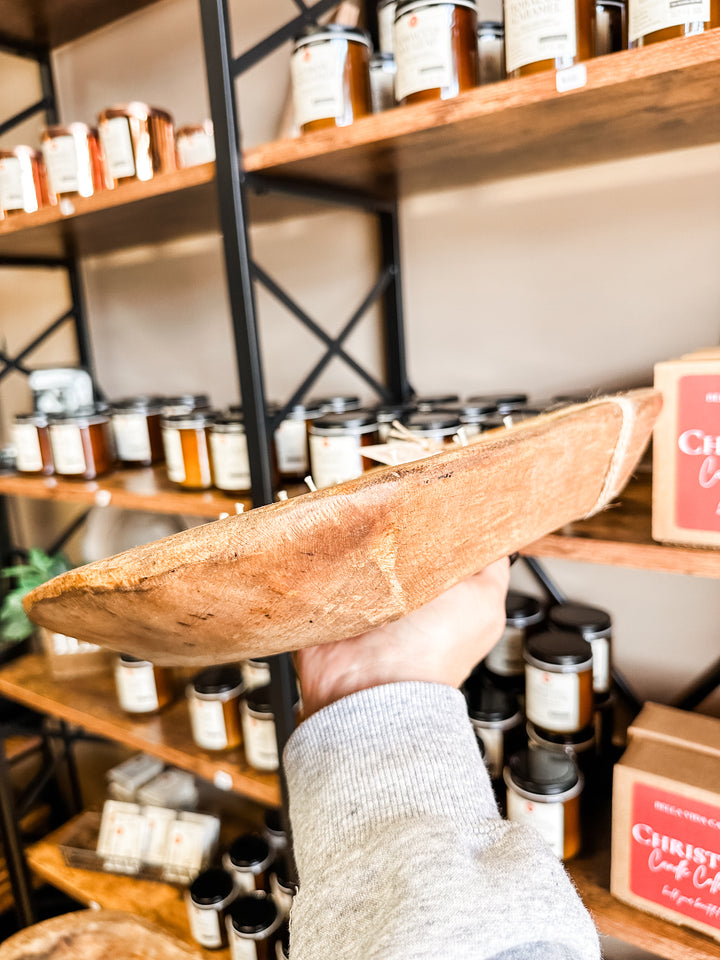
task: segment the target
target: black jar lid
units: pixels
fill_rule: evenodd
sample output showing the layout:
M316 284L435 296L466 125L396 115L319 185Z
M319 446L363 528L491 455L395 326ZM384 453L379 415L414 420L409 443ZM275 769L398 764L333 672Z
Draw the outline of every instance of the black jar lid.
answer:
M372 50L372 42L370 33L363 29L335 23L331 23L322 25L316 24L309 25L294 39L295 49L316 41L326 39L348 39L360 42Z
M526 626L540 622L544 616L541 605L535 597L511 590L507 592L505 604L506 619L511 625Z
M196 693L207 696L220 696L235 690L243 684L240 668L232 665L225 666L215 666L207 668L195 676L193 680L193 686Z
M528 748L513 754L509 760L509 769L512 782L526 792L544 796L552 796L565 793L577 786L580 778L576 764L567 754L536 748Z
M551 624L561 630L579 633L583 636L601 634L611 630L612 622L610 614L602 609L578 603L571 602L554 605L548 612L548 619Z
M324 412L331 413L341 413L352 410L356 410L360 408L361 404L360 398L355 395L332 395L328 396L314 397L307 402L311 405L320 407Z
M430 5L435 6L444 2L451 3L456 6L461 6L469 8L475 11L477 10L477 4L476 0L401 0L397 3L396 12L396 20L401 14L417 7L426 6Z
M141 395L131 397L126 397L112 403L111 408L112 413L160 413L166 401L161 396Z
M280 836L285 836L285 830L281 815L280 810L276 808L269 808L265 810L264 821L265 828L270 834Z
M189 888L190 898L197 904L203 906L210 906L221 903L233 893L234 883L232 876L224 870L218 868L204 871L197 876Z
M270 685L263 686L254 688L246 693L245 699L248 709L256 713L262 713L273 717L273 712L270 700Z
M181 406L191 408L205 408L209 406L209 395L205 394L187 394L163 397L162 400L164 406L169 407Z
M198 409L194 409L184 413L173 414L164 416L162 423L170 427L178 429L199 429L210 425L216 421L216 414Z
M249 869L260 864L264 864L270 858L270 848L267 842L261 836L254 834L243 834L233 841L228 850L228 857L233 866L243 869Z
M368 427L375 427L377 423L374 414L369 411L355 410L350 410L340 413L327 413L313 421L313 429L324 430L353 430Z
M381 67L390 66L395 67L395 59L394 54L382 51L378 51L373 53L370 59L370 68L381 66Z
M96 423L106 422L108 418L109 408L107 404L103 403L98 403L81 407L71 412L56 412L47 414L49 424L61 424L66 423L81 426Z
M267 658L263 657L258 657L256 658L249 658L244 662L251 664L259 666L270 666L270 662Z
M517 697L513 693L485 684L470 684L466 690L469 716L474 720L486 723L501 723L519 715L520 707Z
M524 406L528 404L528 395L524 393L512 393L508 392L482 395L476 395L468 398L468 402L473 403L485 403L494 405L500 414L505 414Z
M595 726L588 726L576 732L567 734L549 731L527 720L526 729L531 742L536 742L542 746L549 745L546 749L567 750L580 753L593 748L595 744Z
M228 913L233 929L241 934L250 935L256 935L272 928L278 918L277 909L272 899L262 892L258 892L237 898L229 908Z
M127 654L121 653L119 655L119 659L122 663L131 664L142 664L149 663L151 662L143 658L138 658Z
M446 394L419 396L413 397L411 402L417 411L424 412L439 407L445 407L459 402L459 395L450 393Z
M504 36L505 29L504 28L504 22L500 21L482 21L478 23L478 34L485 33L494 33L500 37Z
M589 664L592 660L592 649L587 641L577 634L566 631L553 630L537 634L529 638L526 643L526 655L536 661L556 666L571 666Z
M450 412L446 412L440 409L428 410L414 412L406 419L405 424L409 430L416 432L430 432L438 430L458 430L462 425L459 417Z
M38 427L46 427L48 423L48 415L42 412L30 412L26 413L15 414L14 422L18 424L29 424Z
M399 404L381 404L373 408L372 412L379 423L390 423L395 420L402 420L412 408L405 404L397 403Z

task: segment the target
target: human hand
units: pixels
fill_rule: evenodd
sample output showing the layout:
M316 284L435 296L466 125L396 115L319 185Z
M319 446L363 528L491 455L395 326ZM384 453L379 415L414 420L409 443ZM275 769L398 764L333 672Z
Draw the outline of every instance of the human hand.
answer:
M509 578L509 562L503 559L459 583L427 604L399 619L354 638L300 650L295 657L301 684L305 717L345 696L374 686L404 681L437 682L459 687L479 660L485 656L500 637L505 625L505 599Z

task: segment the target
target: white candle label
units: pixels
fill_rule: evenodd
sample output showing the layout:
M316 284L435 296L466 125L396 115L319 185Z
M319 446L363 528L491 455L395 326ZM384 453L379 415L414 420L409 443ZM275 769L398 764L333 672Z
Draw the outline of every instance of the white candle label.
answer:
M42 456L37 428L31 424L14 424L12 434L16 451L16 463L18 471L27 472L40 472L43 467Z
M181 438L178 430L172 429L165 429L162 433L167 472L169 478L172 482L179 483L184 482L186 477Z
M257 948L254 940L238 936L236 933L231 933L231 954L232 960L258 960Z
M219 701L201 700L192 696L189 700L193 737L198 746L212 750L225 749L228 744L223 707L223 703Z
M180 167L185 168L210 162L215 161L215 147L213 135L197 132L180 138L177 143L177 150Z
M250 486L250 469L246 434L232 434L210 433L210 447L212 456L215 485L222 490L238 491L247 490Z
M593 690L597 693L605 693L609 692L610 686L610 644L608 638L597 638L590 641L592 650L593 662Z
M347 41L333 40L303 46L292 55L291 64L293 98L296 122L300 127L315 120L342 117L345 112L343 76L347 52Z
M307 448L307 431L305 422L301 420L285 420L279 426L275 434L275 440L279 471L283 474L292 474L298 476L303 476L307 473L309 468Z
M241 670L244 683L247 690L251 690L269 684L271 679L269 666L265 663L261 664L257 664L250 661L243 661L241 665Z
M136 175L135 162L129 122L126 117L116 117L103 122L99 129L100 138L108 169L113 180Z
M112 425L119 459L128 462L149 461L151 457L151 449L147 418L144 414L113 414Z
M358 477L363 473L360 441L356 436L330 437L310 435L310 446L311 466L313 479L318 488L326 487Z
M43 156L46 164L51 192L59 194L79 191L78 168L75 141L71 135L65 135L53 139L44 143L42 147Z
M528 720L548 731L559 732L573 731L579 729L580 699L579 680L577 674L563 674L548 672L530 666L526 672L526 711Z
M564 806L562 802L548 803L531 801L518 795L511 787L507 795L508 820L534 827L540 834L558 858L562 858L564 853Z
M72 424L56 424L49 427L53 457L56 471L61 474L80 475L86 473L87 469L81 431L79 427Z
M487 656L485 662L488 669L499 676L515 676L524 674L524 630L507 626L500 639Z
M19 158L14 157L0 159L0 207L5 210L25 209L24 197L22 169Z
M653 0L631 0L629 7L629 41L635 41L656 31L676 26L698 25L700 33L700 25L711 20L710 0Z
M390 2L378 10L379 46L379 50L384 53L388 53L392 54L394 50L394 25L397 2Z
M208 948L219 948L222 944L219 914L215 909L202 909L189 901L188 910L191 932L194 940L202 946Z
M452 6L440 5L436 7L426 7L413 10L395 22L394 42L397 70L395 82L395 94L398 101L416 92L450 86L453 81L453 67L451 25Z
M484 759L487 768L491 778L495 779L499 778L502 774L504 762L504 739L502 730L481 727L478 725L473 724L476 735L481 739L485 748Z
M129 712L147 712L158 709L159 703L152 665L125 667L118 663L115 673L118 697L121 707Z
M274 720L262 720L243 713L243 729L246 759L251 766L259 770L272 771L277 770L279 765L275 727Z
M507 68L509 73L525 65L546 60L567 61L567 66L576 55L576 0L505 0L505 37Z

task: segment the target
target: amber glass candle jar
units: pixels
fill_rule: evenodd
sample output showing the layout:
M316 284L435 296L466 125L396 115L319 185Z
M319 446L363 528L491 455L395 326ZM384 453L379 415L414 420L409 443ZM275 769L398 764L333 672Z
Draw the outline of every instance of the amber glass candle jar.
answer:
M563 69L594 56L595 30L595 0L560 0L552 6L549 14L543 5L529 5L523 0L504 0L505 20L505 40L507 76L518 77L556 69Z
M526 713L529 720L539 727L556 733L571 734L591 725L593 718L592 650L589 644L579 636L567 632L552 631L538 634L527 640L524 656L526 667Z
M72 197L76 196L89 197L102 190L113 186L112 182L106 175L97 131L85 124L76 122L65 126L56 125L46 128L41 136L42 152L47 172L49 188L57 197Z
M303 133L319 129L348 126L355 120L372 113L369 74L371 40L366 31L337 24L329 24L322 26L311 26L300 36L296 38L291 63L292 90L296 122Z
M505 629L501 637L485 658L484 665L488 671L500 678L518 678L520 688L524 688L525 663L524 658L525 645L528 632L537 627L542 621L544 616L540 603L534 597L510 590L507 594L505 603L506 621Z
M227 931L225 920L227 909L237 896L237 891L232 878L224 869L211 869L198 874L186 894L186 903L191 933L195 941L205 949L212 950L228 946Z
M16 468L19 473L31 475L51 475L53 471L53 461L50 443L47 417L41 413L16 414L12 430L12 441L16 450Z
M507 815L509 820L534 826L559 858L568 860L579 852L581 844L580 819L580 796L584 783L583 778L572 758L563 753L551 752L538 747L532 747L514 754L505 770L504 776L507 789Z
M203 749L214 750L223 750L237 748L241 743L240 712L240 698L245 690L239 666L218 666L208 668L196 676L185 690L189 705L192 732L195 743Z
M569 755L575 762L583 774L586 782L592 781L597 759L595 730L592 726L572 734L557 734L544 730L528 721L526 725L526 729L529 743L549 751Z
M243 736L246 759L249 765L258 770L272 772L279 768L279 759L276 735L275 719L270 702L270 688L266 686L248 691L241 705L241 712Z
M323 415L320 405L296 405L287 414L285 418L276 428L274 436L275 451L280 481L293 481L302 480L308 473L310 468L309 457L309 424Z
M187 125L177 130L175 135L178 164L179 168L186 168L214 161L215 157L215 148L213 124L211 120L206 120L201 124Z
M372 414L361 411L353 411L346 413L325 415L310 424L310 457L313 480L318 488L326 487L358 477L373 464L361 456L362 447L374 444L377 439L377 422Z
M172 172L176 169L176 158L173 121L169 113L140 102L111 106L98 115L98 127L106 173L115 185L136 179L142 181L150 180L157 174Z
M213 415L200 411L184 414L177 414L165 417L162 422L162 432L168 479L186 489L196 490L207 489L212 486L213 480L209 440L209 432L214 419Z
M230 906L226 920L232 960L275 960L273 954L274 941L273 934L281 924L282 919L272 899L264 893L257 893L239 897Z
M212 461L214 485L221 491L229 493L239 493L248 491L251 485L250 467L246 432L243 414L230 414L216 417L210 427L209 439Z
M505 39L504 26L502 22L484 21L478 24L479 84L483 85L500 81L506 78L505 59Z
M491 778L496 780L502 777L503 769L508 758L524 744L523 715L517 697L513 694L486 684L477 683L466 685L465 691L468 707L468 713L477 738L484 744L484 759Z
M55 472L58 476L92 480L111 471L114 465L109 417L104 413L97 412L97 408L91 408L72 414L62 414L49 416L49 436Z
M638 47L675 38L694 35L716 27L720 26L720 0L698 0L688 3L674 3L669 0L657 0L653 4L641 3L636 0L629 0L629 26L628 30L630 45Z
M32 213L49 204L55 203L56 199L49 191L45 166L40 152L24 145L20 145L10 150L0 150L0 207L5 214Z
M440 0L402 0L397 4L394 34L394 53L397 67L395 96L398 103L404 104L453 98L462 92L477 86L479 79L477 35L477 6L474 0L455 0L451 3Z
M223 856L222 860L224 869L232 876L237 890L244 894L264 890L270 878L265 876L274 858L274 852L265 839L255 834L248 833L240 836L235 839Z
M596 0L596 35L595 52L596 56L602 56L623 50L628 48L628 33L627 4L626 0Z
M241 667L242 675L246 690L248 691L267 686L271 681L271 669L269 660L258 658L253 659L247 659L241 662Z
M611 683L611 651L612 621L608 611L583 604L567 602L551 607L548 613L548 622L555 628L577 634L591 645L593 660L593 689L596 696L605 697L610 693Z
M118 460L125 466L132 467L149 466L164 459L161 423L162 417L162 401L158 398L139 396L118 401L112 405L111 421Z
M115 668L115 680L119 704L124 711L134 714L148 714L158 712L172 700L172 689L170 673L167 668L158 667L147 661L123 654L117 658Z

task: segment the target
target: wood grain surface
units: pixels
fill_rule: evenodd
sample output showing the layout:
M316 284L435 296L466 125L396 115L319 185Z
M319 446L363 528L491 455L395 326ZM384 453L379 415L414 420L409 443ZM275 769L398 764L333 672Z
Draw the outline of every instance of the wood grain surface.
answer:
M27 928L12 936L0 947L0 960L106 960L111 957L115 960L200 960L200 953L145 920L120 911L85 910L56 917Z
M626 483L647 442L662 401L653 390L639 390L617 400L602 399L526 421L510 429L482 434L470 443L403 466L380 468L350 482L208 524L64 574L26 596L28 616L41 625L161 663L198 665L280 652L350 637L409 612L491 562L588 513L617 494ZM606 489L609 470L616 480Z

